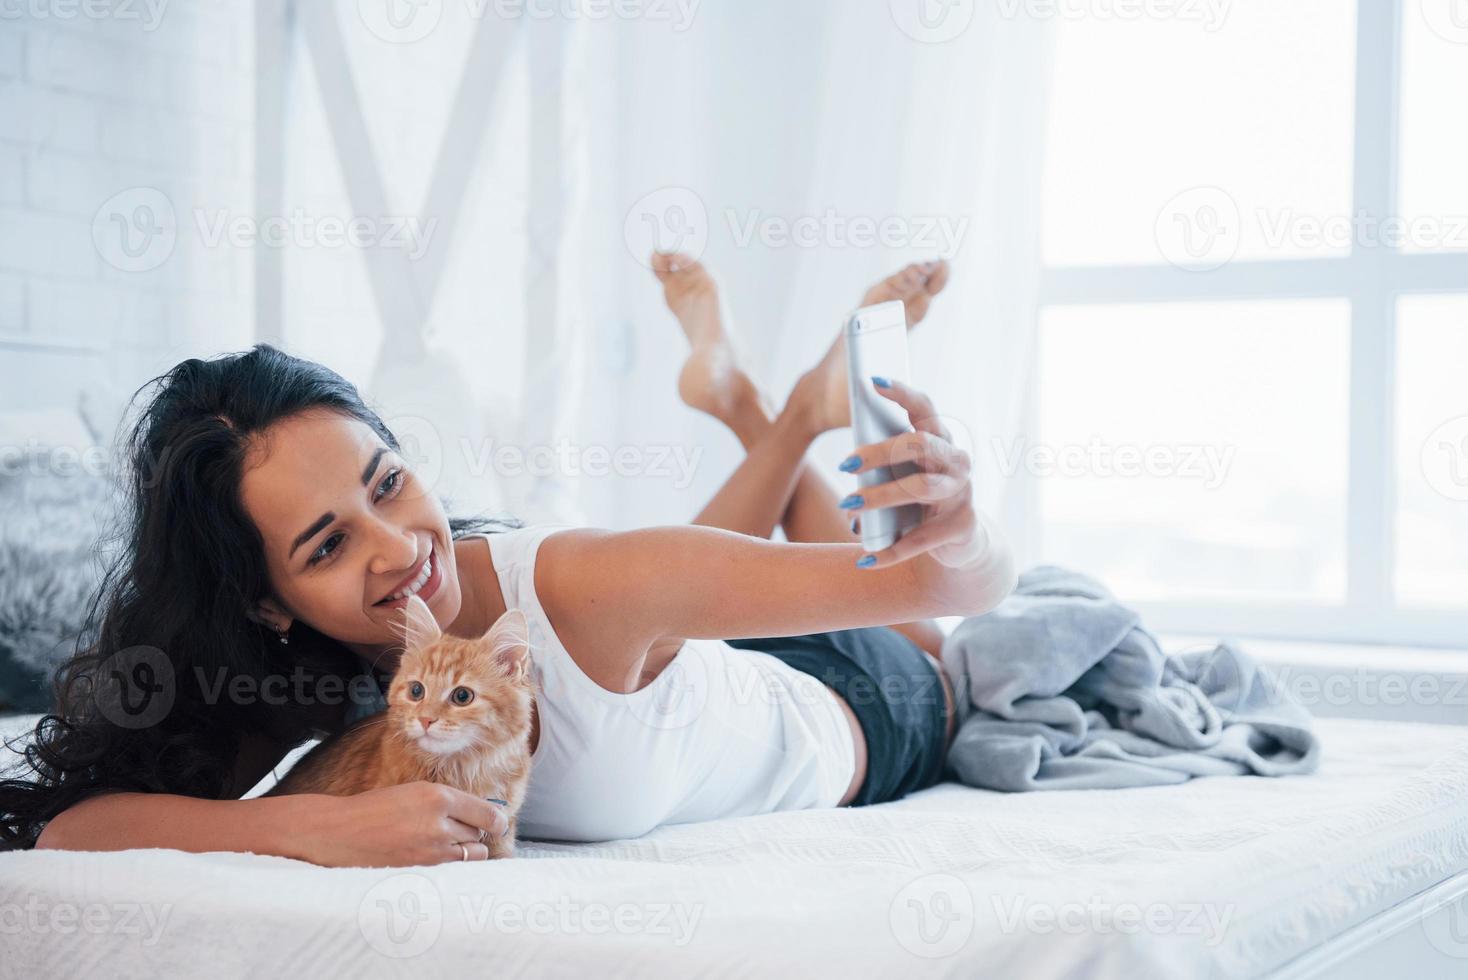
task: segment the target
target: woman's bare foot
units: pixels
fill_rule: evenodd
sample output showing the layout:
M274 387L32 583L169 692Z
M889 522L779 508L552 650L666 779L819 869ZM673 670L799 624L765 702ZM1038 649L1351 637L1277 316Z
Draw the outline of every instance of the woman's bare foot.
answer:
M652 269L663 286L667 304L678 320L693 348L678 377L678 393L685 403L730 424L741 407L758 398L757 388L741 366L716 284L709 272L697 261L684 254L654 252L651 258Z
M796 393L813 401L813 414L819 429L823 431L850 425L850 413L844 349L844 336L838 333L837 338L819 363L802 377L796 387ZM932 300L947 284L951 268L944 259L929 262L911 264L871 287L863 298L863 307L893 300L903 300L909 330L924 318Z
M946 260L935 260L928 262L911 264L871 287L863 298L863 307L893 300L903 300L908 326L913 327L925 317L931 301L947 284L950 268Z

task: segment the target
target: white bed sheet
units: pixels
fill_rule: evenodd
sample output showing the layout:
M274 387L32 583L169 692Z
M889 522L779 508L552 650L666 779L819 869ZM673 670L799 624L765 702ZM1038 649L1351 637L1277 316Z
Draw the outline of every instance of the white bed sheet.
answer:
M642 839L599 845L523 844L524 860L411 869L326 869L275 857L159 850L106 853L25 852L0 856L0 973L17 976L330 975L480 975L639 976L651 973L844 977L922 975L1122 978L1255 976L1277 968L1468 868L1468 729L1365 721L1320 721L1326 757L1318 775L1283 779L1215 778L1162 788L1006 795L946 784L898 803L864 809L780 814L661 829ZM1468 974L1468 936L1437 928L1423 939L1445 975Z

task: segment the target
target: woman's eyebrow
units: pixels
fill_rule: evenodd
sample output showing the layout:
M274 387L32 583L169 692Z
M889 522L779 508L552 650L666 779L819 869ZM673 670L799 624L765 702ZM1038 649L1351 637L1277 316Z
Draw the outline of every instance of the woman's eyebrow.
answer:
M380 447L375 452L368 463L362 474L361 483L365 486L368 482L375 471L381 458L387 450L385 447Z
M328 512L320 517L295 539L288 554L288 558L293 556L295 551L303 544L336 519L334 512Z
M336 519L334 512L328 512L320 517L294 540L288 554L288 558L293 556L295 551L303 544ZM381 458L387 450L379 447L373 455L363 472L361 482L365 486L371 478L376 469Z

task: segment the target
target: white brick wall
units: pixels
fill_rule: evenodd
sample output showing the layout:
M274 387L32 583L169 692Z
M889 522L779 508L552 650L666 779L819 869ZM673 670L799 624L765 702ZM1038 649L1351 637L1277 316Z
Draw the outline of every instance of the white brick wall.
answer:
M17 206L22 203L22 197L25 186L25 163L23 151L19 147L0 145L0 205Z
M112 17L59 16L65 6L24 4L0 12L0 411L76 406L81 393L95 389L126 390L181 358L245 346L253 338L250 257L226 246L208 248L198 241L193 209L252 212L253 3L243 0L154 0L151 4L138 2L111 6ZM121 234L104 216L94 241L94 220L105 201L136 186L161 191L178 215L178 242L164 262L139 272L108 261L121 253L105 236Z
M25 314L25 280L15 273L0 273L0 333L18 333L23 325Z
M80 152L95 152L98 140L100 102L40 87L19 78L0 83L0 105L7 107L0 115L0 140L23 144L42 145L56 149ZM0 66L0 75L5 68L23 69L23 61ZM18 31L7 36L17 41L24 40L24 35Z
M0 411L76 407L80 398L115 406L141 382L182 359L243 348L254 341L255 245L207 244L200 220L254 218L254 1L250 0L131 0L129 10L166 3L155 30L138 21L33 16L58 5L43 0L0 6ZM389 44L366 27L358 0L296 0L301 10L335 4L346 64L308 54L301 35L291 39L280 140L285 149L280 217L302 212L314 223L360 217L387 224L404 217L457 225L426 319L435 353L450 352L466 397L448 411L513 446L533 437L522 404L554 401L535 389L547 366L526 364L533 334L526 284L546 274L547 244L531 237L531 107L548 90L532 87L523 43L485 97L484 111L450 122L478 4L444 4L442 25L416 44ZM318 358L357 383L386 411L417 413L415 384L398 385L378 361L384 326L373 288L376 270L353 248L293 240L282 247L281 323L272 326L292 351ZM560 285L597 298L596 319L624 330L614 305L630 268L640 293L656 297L657 289L620 243L626 203L609 191L621 149L617 128L604 120L590 189L606 247ZM423 211L445 132L488 124L465 190L431 214ZM587 444L618 445L616 403L626 378L601 375L580 405ZM137 206L162 201L177 238L152 261L130 262L125 247L169 240L136 232L152 218ZM354 109L359 102L371 147L339 160L331 117ZM598 68L584 77L609 80L619 63L613 25L603 24L592 46ZM618 483L604 480L586 489L593 521L611 525ZM343 173L358 177L374 164L384 192L381 202L352 200ZM324 72L329 81L346 77L352 97L327 100L317 83ZM599 111L616 102L608 84L597 81ZM456 488L442 487L477 506L479 488ZM670 406L674 369L657 373ZM631 349L618 340L617 359L631 360Z
M20 33L16 30L0 31L0 78L12 77L20 73L23 67L23 57L24 47Z

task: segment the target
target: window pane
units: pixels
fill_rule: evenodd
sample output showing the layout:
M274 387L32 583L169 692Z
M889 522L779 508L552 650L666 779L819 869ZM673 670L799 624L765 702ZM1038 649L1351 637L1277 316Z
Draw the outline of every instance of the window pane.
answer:
M1404 297L1398 304L1397 456L1398 544L1396 583L1398 602L1410 606L1468 606L1468 375L1468 297L1462 296Z
M1463 179L1468 170L1468 129L1463 126L1464 97L1468 92L1468 6L1460 0L1429 0L1405 6L1403 28L1400 185L1400 210L1407 223L1402 247L1408 251L1432 251L1447 248L1468 248L1468 182Z
M1042 314L1039 361L1039 441L1003 447L1012 466L1025 466L1039 484L1042 558L1095 574L1128 600L1226 597L1344 601L1345 588L1349 314L1346 302L1330 300L1049 308Z
M1205 262L1198 268L1214 267L1230 258L1317 257L1345 253L1350 236L1354 91L1355 4L1332 0L1236 0L1230 4L1154 4L1172 15L1137 19L1102 15L1108 4L1059 5L1059 10L1091 10L1091 16L1060 15L1045 176L1044 259L1050 265ZM1344 239L1321 232L1345 230Z

